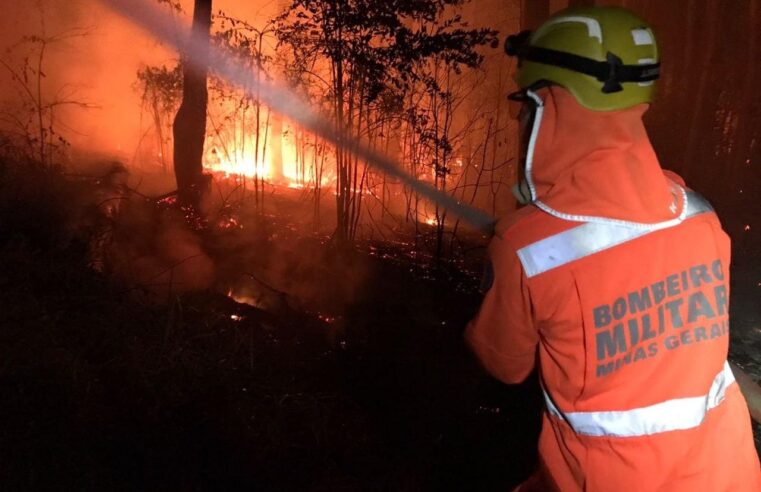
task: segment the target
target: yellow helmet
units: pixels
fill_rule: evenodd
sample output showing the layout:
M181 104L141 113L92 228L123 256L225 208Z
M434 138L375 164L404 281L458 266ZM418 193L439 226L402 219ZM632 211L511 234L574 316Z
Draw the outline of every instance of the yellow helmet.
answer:
M521 89L528 89L542 83L552 83L562 86L572 93L581 105L595 111L612 111L652 102L654 95L654 81L658 79L660 72L659 50L651 27L644 21L626 9L615 7L582 7L566 9L554 15L533 33L526 31L508 38L505 48L508 55L519 57L519 65L516 80Z

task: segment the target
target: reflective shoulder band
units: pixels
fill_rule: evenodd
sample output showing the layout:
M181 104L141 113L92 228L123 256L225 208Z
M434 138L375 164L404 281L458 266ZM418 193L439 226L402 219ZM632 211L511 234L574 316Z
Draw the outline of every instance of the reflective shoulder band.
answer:
M549 237L520 249L517 253L527 277L532 277L591 255L646 235L661 228L635 228L613 222L588 222L579 226ZM703 197L692 191L686 191L687 211L686 218L713 211L710 205Z
M725 362L723 369L714 379L707 393L701 396L669 400L649 406L623 411L581 412L561 412L554 404L545 390L544 396L550 414L567 422L577 434L592 436L632 437L657 434L664 432L694 428L701 425L709 411L721 404L725 397L726 390L735 380L729 364Z

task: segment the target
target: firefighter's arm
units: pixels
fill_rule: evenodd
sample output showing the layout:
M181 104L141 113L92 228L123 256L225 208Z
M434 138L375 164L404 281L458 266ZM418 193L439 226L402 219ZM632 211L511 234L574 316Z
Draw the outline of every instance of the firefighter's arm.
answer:
M522 267L514 250L502 239L497 236L493 239L489 249L493 276L493 282L486 292L478 314L468 326L466 332L466 340L486 370L496 378L505 383L512 384L519 383L526 379L534 367L539 337L533 322L530 297Z
M746 400L750 414L754 421L761 424L761 386L746 373L733 363L730 363L731 368L741 391Z

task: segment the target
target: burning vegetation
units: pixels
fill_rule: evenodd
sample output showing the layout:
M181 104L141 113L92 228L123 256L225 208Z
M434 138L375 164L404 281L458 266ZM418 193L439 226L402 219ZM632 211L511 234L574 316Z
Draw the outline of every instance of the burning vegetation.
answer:
M454 202L500 218L518 207L510 191L520 176L517 127L504 96L513 90L512 67L498 48L499 40L570 2L426 0L406 1L289 0L249 2L226 0L148 0L173 22L174 31L159 41L107 7L115 2L37 0L32 8L11 8L0 41L0 182L0 394L3 422L0 438L0 486L10 489L65 488L250 488L280 490L503 489L527 477L535 461L540 395L536 379L510 389L484 377L461 342L462 329L477 307L487 233L372 162L375 155L398 163L397 171L431 187ZM690 105L689 150L680 154L670 113L686 112L673 75L665 74L664 94L676 103L649 116L656 147L713 200L735 244L732 278L733 355L754 376L761 377L759 291L759 127L757 105L756 86L726 88L706 74L696 78L703 96L715 89L719 99L710 114ZM206 55L177 50L190 30L193 40L231 59L252 84L243 86L198 61ZM644 1L668 33L671 8ZM693 19L666 37L695 36L703 21ZM692 52L684 70L699 73L705 59ZM268 97L267 87L283 88L294 100ZM702 134L710 135L710 152L697 153ZM746 54L757 54L758 36L753 34ZM303 106L320 117L316 122L298 111ZM761 25L757 7L749 16Z
M409 165L402 171L470 204L490 201L494 210L507 185L486 193L487 184L508 184L512 173L510 150L505 144L507 117L499 114L502 104L489 111L474 107L472 99L478 83L483 82L483 51L495 48L496 30L470 29L452 4L433 2L382 7L367 2L338 7L321 3L298 2L260 28L220 12L203 31L218 53L227 53L252 75L254 89L236 87L223 79L212 77L210 86L178 91L197 76L192 68L144 67L139 74L144 104L153 115L153 134L159 139L158 152L163 164L165 153L161 135L169 135L170 115L186 116L193 91L208 104L205 147L194 156L195 164L175 167L175 172L195 174L187 186L205 188L204 172L220 180L232 180L244 195L250 189L256 207L263 206L266 190L282 187L308 191L314 204L314 225L318 230L324 214L339 241L358 239L358 231L379 223L386 227L404 227L419 223L438 226L439 253L443 253L445 210L421 204L419 193L373 169L357 155L350 142L340 145L312 132L263 103L259 85L265 80L277 80L292 87L294 92L321 109L319 126L333 126L336 131ZM485 131L487 138L475 146L469 134ZM326 214L320 213L325 200L336 205ZM191 162L181 156L176 162ZM334 37L340 31L341 43Z

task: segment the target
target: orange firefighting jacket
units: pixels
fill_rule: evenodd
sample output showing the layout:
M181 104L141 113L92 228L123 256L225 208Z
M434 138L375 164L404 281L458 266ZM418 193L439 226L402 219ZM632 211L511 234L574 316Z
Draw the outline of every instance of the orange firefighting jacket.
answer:
M525 168L534 203L500 223L489 250L495 276L477 317L469 325L465 336L487 371L505 383L521 382L538 362L546 403L539 446L542 477L560 491L733 491L761 491L761 473L746 405L727 363L730 241L707 201L685 187L680 178L661 169L641 121L647 105L614 112L594 112L581 107L566 90L554 86L530 95L539 103Z

